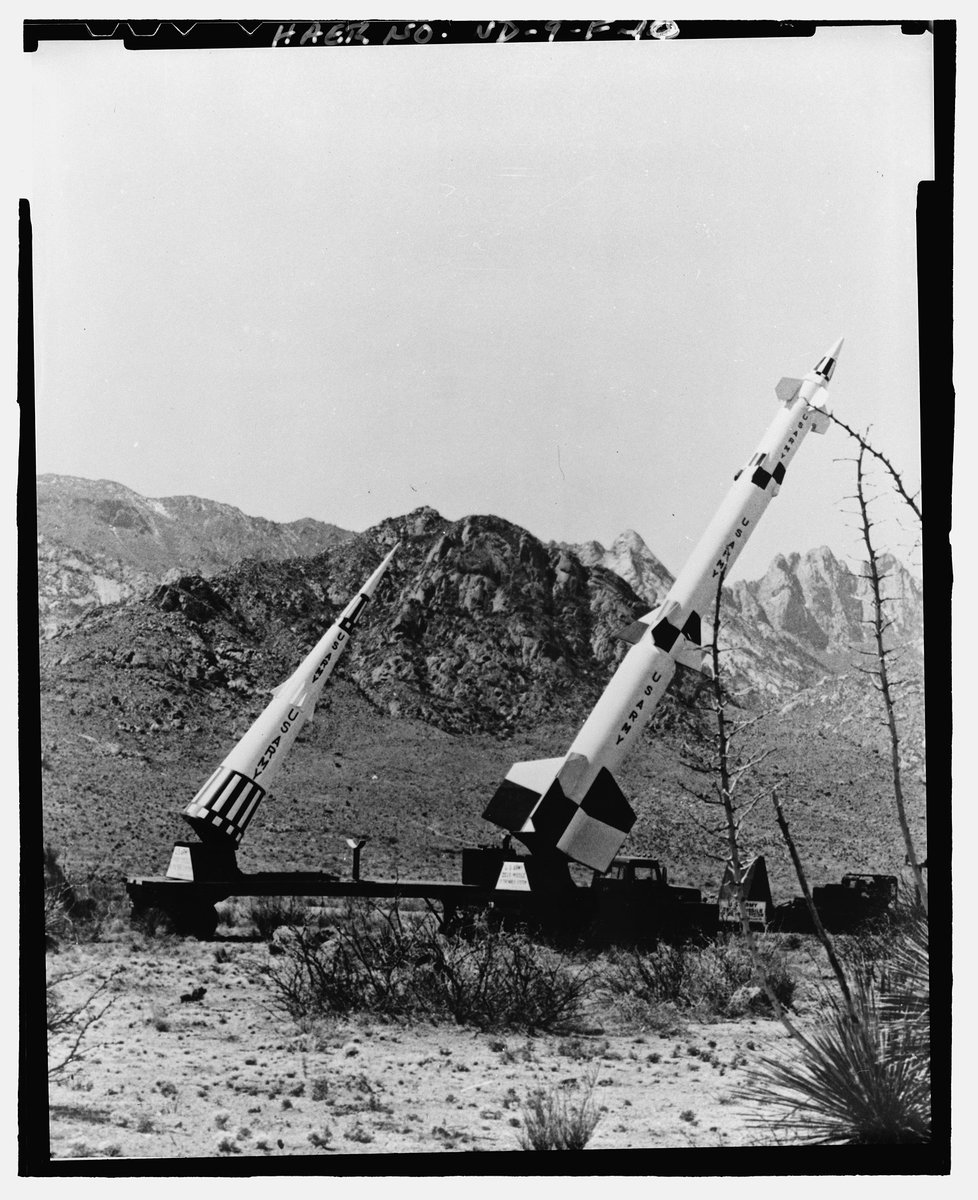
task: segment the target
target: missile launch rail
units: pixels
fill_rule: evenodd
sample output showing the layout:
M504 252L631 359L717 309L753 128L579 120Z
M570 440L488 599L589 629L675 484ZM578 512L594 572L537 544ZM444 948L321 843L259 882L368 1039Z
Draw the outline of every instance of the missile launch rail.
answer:
M699 889L669 885L665 869L655 859L617 859L606 876L595 875L590 886L573 882L564 862L544 862L504 849L482 847L462 850L462 881L343 878L329 871L245 872L215 868L199 844L177 843L168 875L128 877L125 884L136 919L155 909L166 915L177 932L206 939L214 936L219 920L215 905L230 897L299 896L327 899L423 899L434 912L440 909L440 927L447 933L463 928L482 912L493 925L522 927L558 937L640 941L700 932L715 932L718 927L717 903L704 903Z
M726 875L717 900L705 901L700 889L669 884L666 869L655 859L623 857L615 859L607 874L595 874L590 885L573 882L560 863L542 862L499 847L466 848L462 852L462 881L342 878L331 871L255 872L215 869L198 844L176 843L171 868L179 871L193 853L188 879L173 875L129 877L125 884L136 920L154 910L165 914L176 932L204 939L213 938L220 920L215 905L231 897L304 897L345 900L381 900L422 899L439 917L443 933L462 931L481 913L493 925L522 928L554 938L603 944L676 940L739 928L739 914L726 893ZM813 898L824 925L834 932L851 931L866 922L884 918L896 899L898 884L895 875L846 875L841 883L813 888ZM763 858L757 858L744 876L746 901L752 929L810 933L814 928L804 899L773 904Z

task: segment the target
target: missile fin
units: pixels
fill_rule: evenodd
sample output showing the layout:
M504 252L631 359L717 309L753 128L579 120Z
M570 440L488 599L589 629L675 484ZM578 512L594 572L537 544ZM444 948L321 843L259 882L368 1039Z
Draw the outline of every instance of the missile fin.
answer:
M828 415L824 410L812 405L809 410L812 415L809 428L811 432L824 435L826 432L830 423Z
M687 641L699 645L703 642L701 616L694 610L690 614L682 628L682 634Z
M617 639L621 640L633 645L640 641L649 628L648 623L640 619L633 622L615 635Z
M675 659L678 664L708 676L712 677L712 665L710 660L709 647L705 646L687 644L676 654Z
M635 822L636 816L610 771L602 767L580 805L571 817L556 843L557 848L575 860L600 872L607 870Z
M505 780L536 792L539 799L548 789L565 761L563 757L548 759L522 761L514 764L507 773Z
M557 773L557 777L565 794L576 800L582 785L582 780L587 776L590 766L588 758L583 754L572 752L567 755Z
M776 386L776 394L778 399L787 406L791 404L797 395L803 381L799 379L790 377L783 377Z
M532 828L541 840L551 846L556 846L578 810L578 805L566 796L558 780L554 779L549 788L532 814Z
M507 777L497 789L483 813L483 818L513 833L518 833L523 829L540 800L540 792L512 781Z

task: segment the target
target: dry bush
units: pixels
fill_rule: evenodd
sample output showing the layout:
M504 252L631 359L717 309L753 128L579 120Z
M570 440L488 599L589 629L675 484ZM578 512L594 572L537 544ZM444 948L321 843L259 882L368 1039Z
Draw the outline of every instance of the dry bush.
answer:
M82 877L63 863L60 849L46 843L43 852L45 936L47 949L56 949L63 941L97 940L108 920L119 917L125 909L125 898L121 885L117 879L92 870Z
M282 926L293 927L304 925L307 919L307 913L304 905L297 897L261 896L252 900L248 914L256 932L262 940L269 940L277 929Z
M684 1010L701 1017L725 1017L741 1015L747 1007L764 1009L768 1007L763 994L758 994L762 981L746 945L734 934L702 943L660 944L652 951L626 950L612 955L605 983L613 998L628 1002L634 1012L635 1002L644 1003L651 1013L663 1006L671 1006L669 1011ZM765 979L783 1005L790 1005L797 984L776 939L759 939Z
M267 978L279 1003L295 1018L327 1013L367 1012L390 1017L418 1016L484 1028L555 1029L580 1015L593 972L584 964L572 964L562 953L532 943L523 935L477 925L465 938L440 936L433 914L403 914L396 903L389 907L351 901L344 920L325 933L297 927L283 944L275 964L267 968Z

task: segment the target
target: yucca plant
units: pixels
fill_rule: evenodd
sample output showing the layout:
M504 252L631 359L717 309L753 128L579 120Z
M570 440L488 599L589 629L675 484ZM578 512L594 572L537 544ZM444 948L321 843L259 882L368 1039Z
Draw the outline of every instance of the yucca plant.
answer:
M926 920L907 918L884 961L873 967L860 966L849 977L849 998L831 996L818 1027L801 1041L796 1057L787 1063L766 1059L752 1077L754 1099L783 1113L777 1124L798 1133L804 1141L827 1144L885 1144L918 1143L929 1140L931 1127L929 1005Z
M583 1149L592 1136L600 1118L593 1101L594 1075L589 1075L584 1082L584 1094L580 1103L575 1103L565 1093L554 1090L534 1089L521 1106L525 1130L518 1136L523 1150L568 1150Z

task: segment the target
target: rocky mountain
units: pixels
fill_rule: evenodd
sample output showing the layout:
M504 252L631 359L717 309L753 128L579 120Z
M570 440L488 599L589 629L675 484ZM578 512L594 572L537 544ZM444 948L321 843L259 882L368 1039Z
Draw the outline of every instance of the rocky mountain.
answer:
M848 658L852 652L869 648L872 642L873 601L868 564L860 564L854 571L836 558L828 547L820 547L804 554L778 555L760 581L736 583L731 590L733 599L741 614L756 614L773 628L820 654ZM891 644L915 646L923 636L923 597L921 585L892 554L881 554L879 561L884 617L889 624L887 635Z
M39 615L42 632L48 633L96 606L118 602L160 582L170 572L212 575L245 558L276 560L318 553L351 537L351 532L309 518L283 524L248 516L233 506L188 495L149 499L118 483L51 474L37 476Z
M856 655L873 650L873 601L866 563L853 571L824 546L803 554L777 555L761 580L736 582L727 589L721 614L728 669L734 672L733 688L753 694L781 695L777 676L783 671L794 686L805 686L826 669L844 668ZM629 529L607 549L593 541L571 548L586 565L600 565L625 578L651 610L663 600L674 579L637 533ZM923 599L921 585L893 555L882 554L879 561L888 645L905 647L919 656L923 629Z
M632 530L625 530L607 550L597 541L591 541L575 546L566 547L576 553L582 563L589 567L597 565L613 572L626 580L638 596L655 606L662 600L674 581L674 577L654 555L639 534Z
M479 815L511 762L564 750L627 648L614 634L650 607L621 576L494 516L474 516L451 522L424 508L386 521L319 554L280 561L248 559L212 576L181 574L117 605L94 609L41 643L42 778L46 836L77 853L139 869L161 870L174 838L187 835L178 813L330 622L395 541L401 547L331 684L248 840L246 863L274 869L344 864L341 834L370 833L373 868L454 877L460 847L491 835ZM793 779L794 801L818 816L817 860L834 870L841 848L829 833L844 818L874 832L858 855L846 843L846 869L883 869L901 853L885 818L886 749L862 715L842 725L843 709L864 713L814 652L767 623L764 640L756 635L762 601L749 592L751 627L730 599L728 678L768 703L772 772ZM688 794L683 747L710 744L712 714L700 677L682 668L620 779L639 816L629 852L659 854L703 872L680 877L700 885L715 873L715 850ZM755 848L778 847L778 832L764 816ZM868 713L873 700L860 677L851 683ZM832 736L817 732L831 718Z

